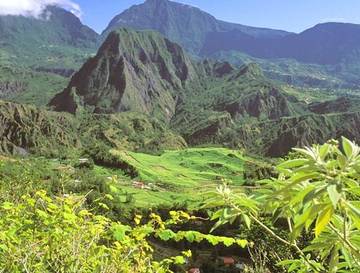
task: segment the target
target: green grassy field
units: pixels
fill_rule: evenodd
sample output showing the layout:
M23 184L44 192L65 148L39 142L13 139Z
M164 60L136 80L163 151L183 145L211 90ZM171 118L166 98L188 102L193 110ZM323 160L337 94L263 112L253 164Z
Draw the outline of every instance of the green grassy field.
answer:
M33 157L24 159L0 158L0 183L3 175L7 181L18 180L24 175L31 180L33 184L28 183L30 188L42 189L47 188L52 191L57 188L64 193L88 194L96 192L103 194L113 194L115 199L112 201L121 203L128 208L160 208L177 207L190 209L195 209L208 198L210 193L216 191L216 187L224 182L230 184L234 191L240 190L246 181L244 173L253 168L267 167L266 163L243 155L240 151L223 148L190 148L179 150L166 151L159 155L154 155L125 151L111 150L112 154L118 156L120 160L135 169L138 174L138 177L129 177L122 168L108 168L96 165L90 169L79 167L79 159L75 158L63 160ZM135 182L142 183L143 188L136 187ZM129 203L125 200L131 195L133 200ZM63 182L59 177L67 177ZM24 187L23 182L18 185Z
M245 162L254 162L254 164L262 164L255 160L244 156L241 152L224 148L191 148L177 151L167 151L159 156L139 153L120 151L112 151L112 153L118 156L124 161L136 168L139 173L139 177L135 179L131 180L120 181L120 186L128 192L134 195L135 205L141 207L180 204L188 206L190 208L197 205L206 199L207 194L211 191L215 191L217 186L225 181L230 184L235 188L244 185L244 166ZM142 182L152 189L137 189L131 184L135 181Z

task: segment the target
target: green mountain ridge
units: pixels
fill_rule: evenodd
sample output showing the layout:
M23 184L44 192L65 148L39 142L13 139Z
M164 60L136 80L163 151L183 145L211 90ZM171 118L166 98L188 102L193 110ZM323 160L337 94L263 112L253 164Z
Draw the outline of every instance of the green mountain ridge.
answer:
M42 146L44 150L58 142L63 146L73 150L76 146L71 140L76 135L75 130L81 135L80 146L84 150L84 143L102 143L108 148L159 150L169 147L182 147L188 145L219 145L244 149L250 152L270 156L280 156L286 153L294 146L323 141L331 137L338 137L342 134L357 139L358 97L351 93L343 92L333 93L330 100L323 99L325 91L306 91L290 87L268 79L269 71L276 71L271 67L264 71L259 66L251 62L238 68L229 63L209 60L194 60L180 46L155 31L139 31L123 28L110 33L96 54L87 61L78 72L74 73L66 88L66 78L53 73L67 74L67 68L76 69L75 61L70 66L64 61L78 50L84 53L94 50L98 36L82 24L78 19L61 9L48 7L53 17L40 20L22 17L9 17L11 24L20 28L28 20L40 28L46 27L40 36L32 35L32 39L41 39L51 47L52 42L71 49L61 60L65 66L61 68L48 62L46 49L39 57L36 70L31 61L23 59L29 64L12 67L10 55L3 56L2 69L4 75L0 79L0 98L9 99L23 103L35 103L43 106L50 100L50 107L57 112L68 112L74 115L43 110L29 106L12 106L16 109L26 107L19 112L25 121L9 127L11 119L16 117L13 110L6 118L7 137L3 139L3 151L13 152L17 149L35 150ZM168 9L175 7L181 11L190 10L196 14L201 10L163 0L149 0L145 4L137 6L125 12L156 6ZM65 115L67 123L64 130L50 125L52 121L45 118L47 114L55 121ZM286 35L249 28L247 36ZM142 136L137 137L133 121L139 114L142 120ZM43 117L38 128L30 133L30 123L40 121L32 118L39 116ZM51 29L58 30L64 37L43 36ZM125 140L120 140L128 130L133 133ZM62 132L66 136L65 140L55 137ZM34 140L37 135L44 145ZM122 123L131 128L124 131ZM53 93L64 90L52 98ZM208 14L201 14L208 19ZM326 72L317 77L322 78ZM345 116L351 118L347 122ZM15 48L20 44L14 43Z
M2 87L0 93L0 99L6 99L22 103L30 103L38 105L46 105L53 96L66 86L69 77L75 71L91 56L96 52L98 45L98 41L99 35L88 27L82 24L80 20L70 12L54 6L48 6L41 16L37 18L21 16L0 16L0 86Z
M148 0L143 4L133 6L115 18L101 36L82 24L78 17L59 7L49 6L39 18L19 16L0 16L0 262L1 272L148 272L232 272L358 272L359 226L360 197L359 186L360 158L360 100L358 71L357 36L348 25L337 25L334 38L334 24L321 25L299 35L275 30L251 27L223 22L196 8L166 0ZM280 40L294 49L273 48ZM288 59L293 50L298 54L295 59ZM202 45L210 41L213 47L205 49ZM308 147L291 152L293 147ZM280 52L285 58L273 57ZM308 46L314 41L318 42L313 48ZM73 2L64 0L65 5Z
M357 90L358 86L357 72L344 67L325 66L316 64L308 64L299 62L293 59L266 59L256 58L244 53L234 50L230 50L228 51L220 51L210 55L209 58L225 62L229 62L236 66L252 63L257 63L262 69L267 77L296 87L312 88L335 89L345 88Z
M76 68L83 63L86 58L96 50L98 43L98 34L87 26L83 25L79 19L69 11L53 6L48 6L44 11L40 18L7 15L9 16L0 16L0 32L1 40L0 45L1 49L8 52L8 57L10 62L15 62L19 64L23 64L29 67L60 68L66 69L69 68Z
M328 138L344 135L355 138L359 136L358 130L343 119L344 114L356 111L356 103L345 103L342 108L336 109L340 101L326 102L328 106L314 103L310 104L293 95L301 92L296 90L289 91L281 85L267 79L257 64L250 64L237 69L226 63L219 63L205 60L201 62L194 61L178 46L155 32L121 29L110 34L95 57L91 59L73 77L68 87L50 102L55 110L79 114L89 111L95 113L139 112L156 117L184 138L191 145L221 145L246 149L252 152L265 154L269 156L280 156L287 153L293 146L324 141ZM358 114L350 114L357 124ZM285 135L289 138L289 142L284 142Z

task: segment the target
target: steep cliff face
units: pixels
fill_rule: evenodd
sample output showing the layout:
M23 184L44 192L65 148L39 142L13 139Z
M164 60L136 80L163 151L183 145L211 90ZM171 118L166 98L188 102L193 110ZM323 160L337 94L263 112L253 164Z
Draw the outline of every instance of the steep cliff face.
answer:
M312 113L308 110L306 105L287 93L282 87L266 79L257 65L253 64L244 66L239 69L233 68L227 64L212 64L205 62L199 66L204 70L208 76L206 76L193 86L191 90L187 90L181 100L178 104L174 118L172 120L172 127L184 136L188 143L193 144L216 143L221 139L224 134L234 131L234 128L243 124L251 124L258 123L262 121L267 122L280 119L284 117L291 117ZM225 73L221 73L222 76L216 77L218 68Z
M68 79L56 74L51 73L37 72L29 68L26 68L22 66L18 67L9 63L5 64L2 64L0 59L0 100L8 100L20 103L25 103L39 106L43 106L47 104L51 98L66 86L68 82Z
M27 84L23 82L19 81L15 81L3 80L5 81L0 81L0 98L3 98L14 95L15 94L20 93L25 91L27 87Z
M216 107L216 110L223 111L230 113L233 119L238 120L249 117L264 120L269 120L278 119L282 117L289 116L297 113L288 97L275 88L266 90L258 91L251 93L247 96L237 101L221 104Z
M179 46L153 32L139 32L123 29L111 33L100 49L97 55L86 63L79 72L74 75L68 87L60 94L53 99L50 104L58 111L66 111L74 113L81 107L85 106L94 112L99 113L134 111L149 114L153 114L162 119L168 120L172 118L175 110L176 101L179 91L185 88L196 76L195 70L191 61Z
M220 145L228 147L243 149L249 153L270 157L279 157L284 156L290 152L292 148L307 146L317 143L323 143L331 139L338 139L342 136L346 136L350 139L359 141L360 137L360 112L348 113L329 114L321 115L311 114L294 117L285 117L269 121L253 122L246 122L244 123L231 121L230 118L226 119L226 113L216 115L212 112L212 118L199 120L188 120L189 129L183 128L185 139L192 145Z
M74 114L84 108L95 113L112 113L133 111L146 114L153 115L163 121L179 124L179 120L184 120L183 115L187 116L196 115L203 110L228 113L234 121L252 118L261 120L272 119L299 114L308 111L296 99L286 94L281 87L267 80L259 67L255 64L250 64L237 69L227 63L220 63L211 61L195 62L176 44L171 42L157 33L146 31L136 31L121 29L110 34L95 57L90 59L73 77L68 87L61 93L54 97L50 104L57 111L66 111Z
M144 32L122 29L111 33L100 49L97 55L89 60L72 78L68 87L61 93L54 97L51 104L56 111L64 111L72 113L80 112L84 109L91 112L105 114L128 112L150 115L162 121L185 138L189 144L218 143L225 133L242 124L273 120L311 113L304 104L300 103L297 99L289 95L278 85L266 79L258 65L250 64L237 69L227 63L220 63L207 60L196 63L189 58L180 46L153 32L145 31Z
M318 102L312 103L309 107L310 110L315 113L319 114L340 113L355 112L359 111L360 99L357 97L340 97L339 99L322 102Z
M260 152L267 156L278 157L286 155L293 147L299 147L311 145L315 143L323 143L330 139L339 139L342 135L356 141L360 139L360 112L355 113L345 113L322 115L308 115L290 118L285 118L270 122L266 122L241 127L237 129L239 139L242 139L242 146L246 147L254 152Z

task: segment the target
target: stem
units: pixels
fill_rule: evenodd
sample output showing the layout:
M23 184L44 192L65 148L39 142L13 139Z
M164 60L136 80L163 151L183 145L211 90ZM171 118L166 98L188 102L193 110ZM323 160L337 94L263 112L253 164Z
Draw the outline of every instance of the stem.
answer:
M360 250L357 249L345 236L346 235L342 235L332 224L329 224L330 229L337 234L338 237L343 241L358 258L360 258Z
M305 254L298 246L295 241L292 243L286 240L279 236L272 230L255 217L255 216L251 214L249 215L252 220L258 224L266 231L272 236L279 241L295 249L298 253L306 262L315 272L320 272L310 261L306 256Z
M346 241L348 236L347 235L347 222L348 218L346 206L346 198L345 193L342 193L342 196L339 201L339 205L341 213L341 215L343 218L343 224L342 229L343 237L344 241ZM336 229L333 225L331 228L335 228ZM341 181L341 176L339 180ZM331 222L330 225L332 225Z
M298 246L295 241L292 243L286 240L279 236L272 230L255 217L251 212L248 216L268 233L276 239L281 242L295 249L298 253L305 261L315 272L320 272L310 261L306 256L305 254ZM242 210L240 208L233 204L230 205L233 207L233 208L241 213L242 213Z
M347 236L346 225L347 227L346 222L346 215L344 215L343 228L343 233L344 241L347 241Z
M251 214L249 214L250 218L259 225L265 230L272 236L275 238L279 241L287 245L292 246L292 243L291 243L279 236L272 230L264 224L254 216Z
M293 231L291 220L288 216L287 219L287 220L290 233L294 232Z

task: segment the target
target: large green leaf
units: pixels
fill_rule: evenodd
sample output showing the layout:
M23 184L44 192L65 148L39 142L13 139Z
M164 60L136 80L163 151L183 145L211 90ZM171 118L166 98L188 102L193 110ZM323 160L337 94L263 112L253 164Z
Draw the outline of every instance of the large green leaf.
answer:
M286 161L277 166L280 169L289 169L303 166L309 162L309 160L307 159L296 159L292 160Z
M344 137L342 137L342 145L345 153L348 158L350 158L353 154L353 145L351 141Z
M331 201L334 208L335 210L336 208L338 203L341 198L341 193L339 193L337 189L337 185L335 184L333 184L327 187L327 191L329 195Z
M157 233L158 237L163 241L167 241L175 237L176 234L172 231L168 229L164 230L163 230Z
M321 212L317 219L317 220L315 228L315 236L317 237L322 233L329 223L334 212L333 207L331 206L329 206Z
M247 228L250 230L251 226L251 221L249 217L245 214L244 215L243 213L242 218Z
M122 241L125 237L127 232L131 230L131 227L125 225L119 224L115 225L114 225L112 229L113 235L116 241Z
M328 154L330 149L330 144L325 144L321 146L320 149L319 154L321 159L324 160Z

